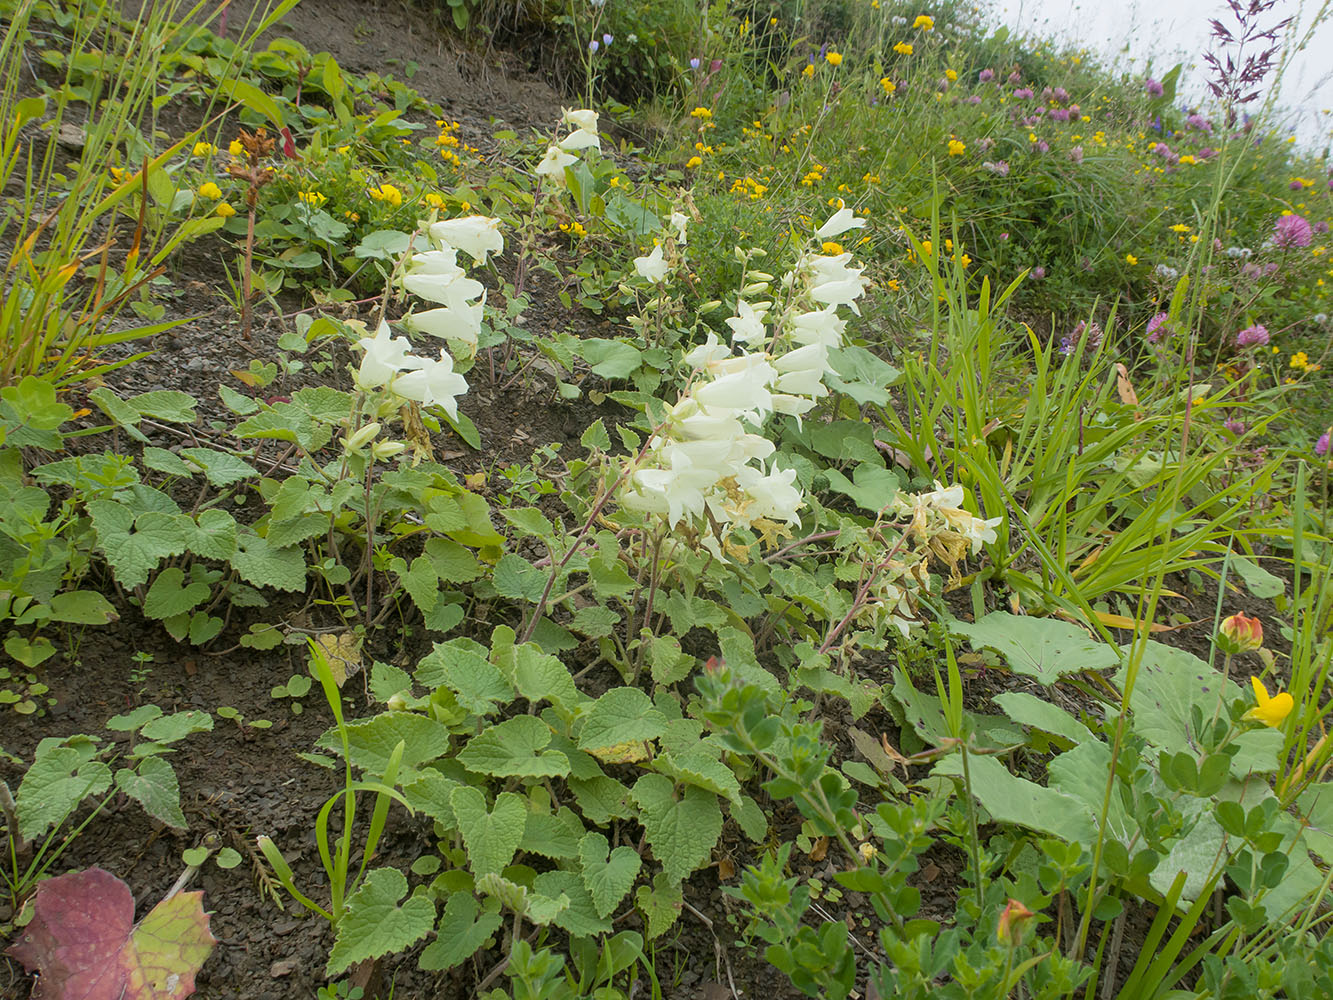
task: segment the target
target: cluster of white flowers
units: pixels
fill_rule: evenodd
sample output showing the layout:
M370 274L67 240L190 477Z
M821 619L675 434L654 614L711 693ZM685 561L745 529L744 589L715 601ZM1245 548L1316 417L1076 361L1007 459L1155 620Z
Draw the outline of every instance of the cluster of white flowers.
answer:
M829 392L822 379L830 369L830 351L840 346L846 321L836 314L842 304L854 309L867 284L859 268L850 267L851 253L830 256L807 251L780 283L787 301L779 311L770 301L738 302L736 315L726 321L738 350L722 344L714 333L684 357L697 375L680 400L669 408L667 419L625 482L620 499L627 507L664 516L673 527L685 519L708 516L716 526L748 527L759 521L797 525L804 497L794 485L795 469L779 469L770 459L776 448L770 440L748 428L759 428L771 413L804 414ZM637 273L655 284L665 280L667 268L661 245L633 262ZM844 207L816 232L817 239L827 240L866 223ZM761 295L770 289L772 276L751 271L745 291ZM670 221L683 244L686 217L676 212Z
M458 251L466 252L475 262L485 263L491 253L502 253L504 244L497 219L478 216L436 222L428 228L431 250L414 254L400 284L408 292L439 307L406 316L400 323L409 331L427 333L476 351L486 292L480 282L469 277L457 261ZM455 421L458 416L456 399L469 389L466 380L454 370L454 358L442 347L438 359L411 354L412 344L404 337L393 337L388 323L382 320L374 335L357 342L366 351L354 381L361 390L369 392L387 388L395 397L427 406L439 405Z
M946 486L936 481L934 491L913 495L901 495L894 500L893 510L899 517L910 521L908 533L928 545L933 553L952 568L962 559L965 549L975 556L983 544L996 542L997 538L995 527L1003 521L1002 517L982 519L963 509L964 489L961 485Z
M584 109L571 110L563 109L562 124L574 126L574 130L558 142L550 145L542 159L534 169L539 176L549 177L559 185L564 185L564 169L578 160L573 152L591 147L600 151L600 141L598 131L598 113L592 110Z

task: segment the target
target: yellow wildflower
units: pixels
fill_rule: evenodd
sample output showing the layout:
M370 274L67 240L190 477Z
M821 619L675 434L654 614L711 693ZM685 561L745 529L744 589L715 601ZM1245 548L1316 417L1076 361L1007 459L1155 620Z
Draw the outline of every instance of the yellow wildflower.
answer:
M218 151L216 146L207 142L198 142L193 147L192 152L194 156L202 157L215 155Z
M802 71L802 76L809 78L813 77L815 69L813 64L807 64Z
M401 191L395 186L391 184L384 184L376 188L371 188L368 193L373 200L386 202L393 207L397 207L402 204L403 198Z
M946 79L951 82L957 81L958 75L956 71L950 68L945 70Z
M886 95L890 95L894 93L897 88L895 83L889 77L883 77L879 82Z
M913 46L911 43L899 42L893 48L895 52L901 55L909 55L913 54Z
M703 120L708 120L712 118L712 113L710 109L703 107L697 107L690 112L690 116Z
M202 197L212 200L219 200L222 196L222 192L216 183L209 181L201 185L198 189L198 194Z
M231 157L241 157L244 153L244 148L239 140L232 140L228 146L228 152Z
M313 191L299 191L297 196L300 201L311 207L317 208L325 203L328 199L321 192L312 190Z
M1170 227L1171 231L1179 233L1186 233L1190 231L1190 227L1187 225L1178 223L1173 225Z
M962 155L966 148L964 143L955 139L950 139L948 145L948 155L953 156Z
M696 168L702 165L702 158L697 155L690 158L685 165L688 169Z
M236 215L236 209L226 202L220 202L214 209L215 214L225 219Z
M1135 265L1138 263L1138 259L1135 255L1131 254L1126 254L1125 259L1127 263L1131 265Z
M1273 728L1279 727L1294 708L1294 699L1290 693L1282 692L1270 697L1265 686L1258 678L1252 676L1251 681L1257 704L1245 713L1242 718L1248 721L1256 721Z
M931 16L922 14L917 16L913 24L913 28L925 31L933 30L934 26L934 22Z
M841 255L844 251L843 247L837 242L827 241L822 244L822 249L825 254L832 256L836 256Z
M827 62L834 67L840 66L844 58L841 54L835 51L829 51L825 57Z

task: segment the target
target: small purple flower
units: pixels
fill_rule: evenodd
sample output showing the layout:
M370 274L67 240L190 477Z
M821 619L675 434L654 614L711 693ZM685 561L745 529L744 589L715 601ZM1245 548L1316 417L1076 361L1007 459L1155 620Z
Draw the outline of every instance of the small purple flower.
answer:
M1320 235L1327 234L1330 229L1329 222L1320 220L1312 225L1313 232Z
M604 33L602 37L602 41L603 45L608 46L612 44L614 36L609 33Z
M1086 349L1090 352L1096 352L1101 346L1103 335L1103 330L1097 322L1087 323L1081 320L1076 327L1062 338L1060 346L1061 353L1067 356L1073 355L1086 336Z
M1049 144L1044 140L1040 140L1035 144L1036 151L1043 154L1048 152L1050 148Z
M981 71L978 76L979 82L984 83L989 82L994 80L995 74L993 70L988 68Z
M975 105L981 103L982 99L979 95L972 95L967 98L965 103L972 105Z
M1010 166L1007 161L1002 160L997 162L987 161L983 162L983 168L999 176L1004 177L1008 175L1010 171Z
M1240 348L1246 348L1254 346L1266 346L1271 338L1265 326L1256 324L1246 328L1238 333L1236 339L1236 345Z
M1063 87L1055 87L1052 94L1055 100L1062 102L1068 101L1070 95L1068 93Z
M1053 120L1064 122L1068 122L1070 118L1070 113L1068 109L1056 108L1049 111L1049 117Z
M1330 450L1330 439L1333 428L1326 430L1317 441L1314 447L1314 451L1317 456L1322 457L1328 454Z
M600 42L596 39L594 39L589 42L588 48L591 53L596 53L600 47Z
M1022 77L1020 72L1015 69L1008 75L1007 82L1012 86L1021 82Z
M1031 88L1023 87L1025 88L1016 89L1013 93L1013 97L1016 99L1023 100L1030 99L1035 95Z
M1226 420L1223 427L1228 431L1237 436L1243 435L1247 429L1245 423L1237 419L1234 418Z
M1030 272L1030 277L1034 280L1041 280L1045 278L1046 274L1046 269L1042 266L1039 265L1032 268Z
M987 151L994 147L996 143L995 138L987 136L981 139L977 144L978 148L983 151Z
M1076 118L1081 114L1081 110L1078 104L1071 104L1068 109L1071 117Z
M1169 332L1169 328L1165 328L1169 317L1168 312L1160 312L1153 317L1148 323L1145 331L1146 339L1149 343L1158 343L1165 334Z
M694 57L689 60L689 65L692 70L698 70L701 64L701 60L697 57Z
M1297 191L1301 190L1303 186L1299 180L1292 180L1289 184L1289 190Z
M1218 151L1210 147L1204 147L1195 152L1196 159L1205 160L1217 155Z
M1307 247L1311 244L1313 232L1311 225L1305 218L1299 215L1292 214L1279 217L1274 226L1273 242L1276 247L1284 250Z
M1144 88L1150 97L1155 98L1161 98L1164 94L1164 89L1162 84L1155 79L1150 78L1145 81Z
M1009 232L1001 232L999 235L999 239L1003 242L1008 241L1009 237Z
M1081 145L1072 147L1067 155L1069 159L1076 164L1082 164L1084 157L1084 152Z
M1211 134L1213 127L1211 123L1202 115L1196 113L1189 115L1186 119L1186 124L1190 127Z

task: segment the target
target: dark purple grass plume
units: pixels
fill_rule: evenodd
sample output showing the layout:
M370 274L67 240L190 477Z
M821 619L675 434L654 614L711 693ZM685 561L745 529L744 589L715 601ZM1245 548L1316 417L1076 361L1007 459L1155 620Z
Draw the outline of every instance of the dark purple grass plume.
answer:
M1282 45L1277 36L1291 24L1291 17L1265 28L1258 23L1278 4L1279 0L1226 0L1236 24L1233 31L1217 19L1210 19L1212 35L1222 46L1222 53L1207 52L1203 58L1213 71L1208 89L1225 105L1228 127L1236 124L1236 107L1258 100L1264 80L1274 68L1274 57L1281 51Z

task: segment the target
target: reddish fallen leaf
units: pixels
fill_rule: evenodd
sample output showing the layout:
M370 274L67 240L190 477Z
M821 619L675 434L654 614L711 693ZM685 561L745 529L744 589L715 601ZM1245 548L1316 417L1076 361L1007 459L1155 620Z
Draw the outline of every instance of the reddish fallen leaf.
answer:
M134 900L126 883L98 867L40 882L33 901L33 918L7 953L22 962L27 971L39 973L31 994L32 1000L175 1000L195 993L195 976L216 941L208 929L209 916L201 909L202 892L180 893L159 903L137 926L133 923Z

